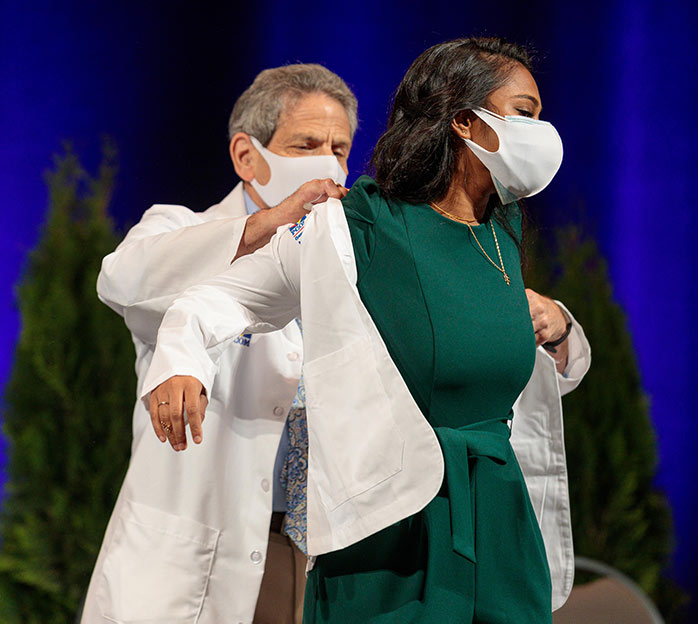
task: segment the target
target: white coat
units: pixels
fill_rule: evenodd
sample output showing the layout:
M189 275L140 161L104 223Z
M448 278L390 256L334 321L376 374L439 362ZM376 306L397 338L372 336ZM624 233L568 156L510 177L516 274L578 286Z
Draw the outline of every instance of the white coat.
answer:
M307 501L307 546L312 556L347 546L422 509L440 489L444 467L441 450L435 435L407 389L355 287L356 269L351 240L342 205L337 199L315 208L300 226L280 228L266 247L240 260L222 274L187 291L168 311L159 331L157 348L143 387L143 397L173 374L190 374L200 379L209 391L214 385L218 357L240 331L269 331L285 325L299 314L303 320L304 366L309 444L309 461ZM545 541L553 583L553 608L562 606L572 586L573 558L560 396L575 387L588 369L591 351L580 326L575 322L570 338L570 357L565 378L557 374L552 358L539 348L533 374L515 409L512 443L520 461Z
M133 440L131 460L94 569L83 613L82 623L191 624L250 623L254 613L266 556L272 500L273 465L288 410L297 387L302 359L302 341L295 322L278 333L234 338L220 355L218 379L210 393L202 446L190 443L186 451L177 453L154 436L147 408L138 400L133 413ZM227 269L236 252L247 218L241 183L220 203L199 214L180 206L157 205L149 209L114 252L105 258L98 281L98 297L122 316L132 333L137 355L138 394L142 394L143 378L150 363L159 324L170 303L186 288ZM120 413L104 416L121 419Z

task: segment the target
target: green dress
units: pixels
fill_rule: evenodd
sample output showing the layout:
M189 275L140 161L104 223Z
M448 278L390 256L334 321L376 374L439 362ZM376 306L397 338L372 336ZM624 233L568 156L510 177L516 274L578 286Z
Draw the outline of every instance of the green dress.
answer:
M420 512L342 550L319 556L307 582L304 623L369 624L435 623L542 624L551 622L551 582L543 542L517 460L508 440L513 404L531 376L535 355L535 342L520 270L520 257L514 240L495 221L495 229L511 286L484 256L467 226L443 217L428 206L385 200L374 181L362 176L343 200L357 263L359 293L417 404L439 438L445 461L445 478L440 493ZM489 223L473 227L475 235L491 259L499 261ZM519 214L510 221L520 237Z

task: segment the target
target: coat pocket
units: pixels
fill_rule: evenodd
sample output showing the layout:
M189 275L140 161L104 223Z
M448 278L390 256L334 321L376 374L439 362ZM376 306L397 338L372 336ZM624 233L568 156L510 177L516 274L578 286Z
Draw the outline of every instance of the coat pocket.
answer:
M393 417L392 406L379 377L371 344L368 339L360 339L341 349L304 364L304 375L307 397L309 444L309 478L314 479L324 506L328 511L332 511L350 499L363 493L402 470L404 442Z
M189 519L173 515L151 507L131 501L126 501L107 551L97 596L104 617L114 622L126 624L194 624L198 619L204 598L219 534L218 530Z

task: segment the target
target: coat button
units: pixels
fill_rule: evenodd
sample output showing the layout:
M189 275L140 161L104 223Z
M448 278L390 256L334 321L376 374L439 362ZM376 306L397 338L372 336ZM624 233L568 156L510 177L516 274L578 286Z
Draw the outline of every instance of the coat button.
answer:
M288 360L293 361L297 361L299 358L299 353L295 352L289 352L287 355Z
M261 563L262 559L262 555L259 551L255 550L251 552L250 557L251 561L255 564L257 564Z
M273 411L274 415L281 417L284 413L284 409L282 407L278 406L276 407L275 407Z
M266 479L262 479L261 483L261 487L264 492L268 492L270 487L270 483L268 479L264 478Z

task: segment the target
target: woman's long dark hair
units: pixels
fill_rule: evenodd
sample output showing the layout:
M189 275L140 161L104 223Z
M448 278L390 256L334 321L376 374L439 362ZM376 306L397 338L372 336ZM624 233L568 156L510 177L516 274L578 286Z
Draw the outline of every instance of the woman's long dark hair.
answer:
M371 161L376 181L385 195L414 204L433 202L445 196L457 165L457 156L460 150L465 149L465 144L451 129L451 121L462 111L484 106L489 95L505 83L511 71L519 63L531 71L531 60L527 51L521 46L498 37L486 38L462 38L438 44L426 50L411 65L400 84L395 95L387 129L377 143ZM492 209L499 222L511 233L501 202L494 196Z

